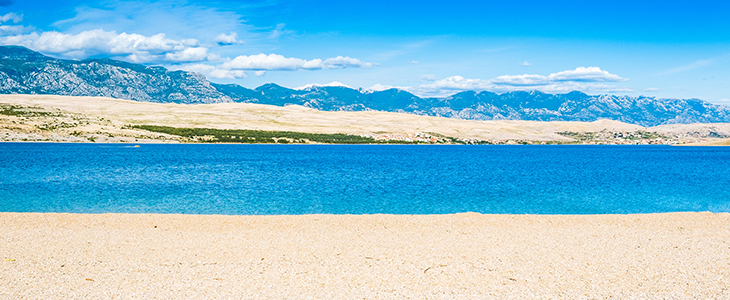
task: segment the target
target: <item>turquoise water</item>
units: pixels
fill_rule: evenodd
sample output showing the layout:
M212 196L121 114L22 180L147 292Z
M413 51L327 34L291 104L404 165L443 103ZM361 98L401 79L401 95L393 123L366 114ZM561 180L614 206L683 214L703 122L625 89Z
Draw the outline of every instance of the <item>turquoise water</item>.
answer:
M531 214L558 214L643 213L689 211L730 212L730 147L608 146L517 146L409 145L215 145L205 144L163 145L142 145L138 148L116 144L0 143L0 211L9 212L144 213L227 214L368 214L377 213L400 214L435 214L465 212Z

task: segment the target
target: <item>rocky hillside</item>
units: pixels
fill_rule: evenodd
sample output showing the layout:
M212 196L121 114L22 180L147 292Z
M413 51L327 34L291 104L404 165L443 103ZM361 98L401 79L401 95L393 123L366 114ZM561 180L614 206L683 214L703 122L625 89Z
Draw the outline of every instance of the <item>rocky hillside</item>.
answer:
M150 67L108 59L94 59L78 61L55 59L22 47L8 46L0 48L0 93L9 94L47 94L77 96L99 96L150 102L204 103L233 102L230 98L216 89L204 76L196 73L181 71L170 71L161 67Z
M604 95L592 96L577 91L565 94L549 94L538 92L512 92L502 94L468 91L441 98L422 98L403 90L393 89L378 91L357 90L345 87L315 86L300 90L287 88L271 83L252 89L233 84L218 84L209 82L204 76L193 72L171 71L161 67L152 67L106 59L93 59L78 61L55 59L22 47L8 46L0 48L0 94L48 94L78 96L100 96L159 103L184 103L188 104L237 102L266 104L281 106L292 104L328 111L359 111L372 110L398 112L463 119L482 120L588 121L610 119L645 126L668 124L708 123L730 122L730 107L711 103L697 99L661 99L650 97L637 97Z

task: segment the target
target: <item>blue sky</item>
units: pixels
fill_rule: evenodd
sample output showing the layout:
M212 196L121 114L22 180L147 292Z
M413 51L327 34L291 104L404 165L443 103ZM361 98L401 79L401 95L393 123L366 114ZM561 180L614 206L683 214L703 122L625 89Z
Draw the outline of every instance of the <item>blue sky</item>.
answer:
M723 1L362 1L147 1L38 1L0 0L0 44L25 46L51 56L69 59L106 57L203 73L213 82L236 83L251 88L270 82L293 88L314 84L343 84L351 87L378 90L396 86L422 96L443 96L466 90L487 90L500 93L517 90L539 90L553 94L578 90L591 94L640 95L673 98L700 98L711 102L730 104L730 3Z

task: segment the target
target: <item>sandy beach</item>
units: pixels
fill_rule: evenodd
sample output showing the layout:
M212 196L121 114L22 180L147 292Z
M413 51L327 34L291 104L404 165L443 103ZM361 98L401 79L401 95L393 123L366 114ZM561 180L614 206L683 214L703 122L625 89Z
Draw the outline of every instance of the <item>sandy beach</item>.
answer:
M326 299L527 299L649 299L730 298L730 214L686 213L636 215L585 215L563 216L457 214L406 216L382 215L230 216L106 214L99 215L2 213L0 217L0 264L0 298L7 299Z

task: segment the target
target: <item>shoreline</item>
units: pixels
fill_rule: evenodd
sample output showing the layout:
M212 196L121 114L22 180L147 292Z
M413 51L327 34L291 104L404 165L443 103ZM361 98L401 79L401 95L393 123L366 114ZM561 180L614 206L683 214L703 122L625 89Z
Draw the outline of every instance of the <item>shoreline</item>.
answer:
M438 215L281 215L267 216L122 214L10 213L0 213L0 267L4 281L0 283L0 298L239 298L243 299L270 298L426 298L433 299L478 298L496 299L545 298L730 298L727 281L730 276L730 213L683 212L632 215L488 215L473 213Z
M573 143L557 144L435 144L415 143L411 144L403 143L374 143L364 144L326 143L233 143L217 143L195 142L147 142L143 141L131 142L122 141L118 142L83 142L61 141L4 141L0 140L0 143L6 143L29 144L35 143L50 144L78 144L121 145L278 145L282 146L291 145L351 145L355 146L372 145L413 146L615 146L619 147L624 146L656 146L679 147L725 147L730 146L730 142L726 144L695 143L681 144L579 144Z

